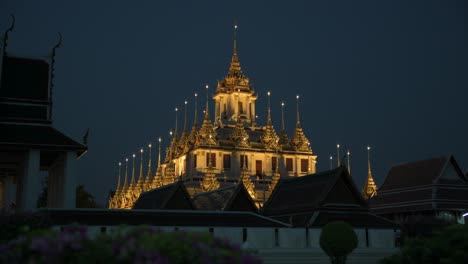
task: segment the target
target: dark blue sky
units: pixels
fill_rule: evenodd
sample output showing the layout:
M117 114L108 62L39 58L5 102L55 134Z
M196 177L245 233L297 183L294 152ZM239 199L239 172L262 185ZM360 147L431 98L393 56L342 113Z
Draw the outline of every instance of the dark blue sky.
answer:
M74 4L65 4L60 1L0 1L0 31L4 31L9 24L9 13L15 13L17 22L15 30L10 36L8 52L16 54L48 55L56 41L58 30L63 34L63 45L57 52L56 77L54 95L54 126L80 142L86 128L90 128L89 151L79 162L79 181L103 203L109 190L115 187L117 163L162 135L164 143L168 144L168 131L174 127L174 107L183 105L184 98L193 106L193 92L203 92L202 84L209 83L212 87L226 74L232 51L234 17L238 18L238 48L242 69L250 78L259 96L257 107L262 124L266 116L266 91L271 90L274 122L278 133L280 126L280 100L286 100L286 126L291 133L295 123L294 100L296 94L301 94L301 114L303 127L314 151L319 156L317 170L329 168L329 154L335 155L336 142L347 146L351 149L352 174L360 187L366 176L366 146L371 144L373 170L376 181L380 186L391 165L453 153L464 171L468 169L468 81L467 4L462 1L195 1L115 1L103 3L96 1L80 1Z

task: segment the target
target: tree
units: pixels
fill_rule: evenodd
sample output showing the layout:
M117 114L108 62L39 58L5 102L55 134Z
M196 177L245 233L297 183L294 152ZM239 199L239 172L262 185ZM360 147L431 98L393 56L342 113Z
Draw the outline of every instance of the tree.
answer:
M85 190L83 185L79 185L76 189L76 208L95 208L97 207L94 196ZM48 190L47 186L44 186L42 191L37 201L37 206L38 208L43 207L47 207L47 200Z
M358 243L358 239L352 227L347 223L343 221L335 221L329 223L323 227L320 237L320 246L330 258L332 264L342 264L346 263L347 256L357 247Z

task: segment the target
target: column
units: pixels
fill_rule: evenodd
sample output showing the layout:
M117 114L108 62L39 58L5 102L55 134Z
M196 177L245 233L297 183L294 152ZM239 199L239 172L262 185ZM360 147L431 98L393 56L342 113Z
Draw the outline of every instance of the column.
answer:
M41 184L40 179L40 151L33 149L26 152L26 156L24 166L24 171L22 185L20 188L22 189L20 203L18 207L18 211L31 211L36 210L38 196L39 198Z
M61 193L62 197L63 205L62 203L63 208L67 208L68 209L76 207L76 154L74 151L70 151L65 154L64 169L63 177L62 182L63 184L61 185L62 189Z

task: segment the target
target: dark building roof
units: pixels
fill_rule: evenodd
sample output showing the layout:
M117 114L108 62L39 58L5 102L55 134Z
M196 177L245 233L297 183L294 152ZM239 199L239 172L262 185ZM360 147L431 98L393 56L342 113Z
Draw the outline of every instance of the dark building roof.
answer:
M281 179L277 186L263 208L263 214L270 215L295 214L305 212L310 212L322 209L330 208L355 209L367 210L367 204L361 195L348 173L346 168L339 167L335 169L314 174L290 179Z
M257 208L251 197L245 188L243 184L236 184L208 192L200 193L194 196L192 200L195 207L199 210L231 211L246 211L257 212Z
M183 183L179 181L170 184L142 193L134 204L133 209L162 209L185 210L191 210L195 209L191 201L190 196L187 191Z
M164 226L181 226L228 227L291 227L288 224L250 212L231 212L227 211L219 212L212 211L174 210L132 210L118 209L114 210L102 209L75 209L71 210L51 209L40 209L40 212L55 225L81 224L88 225L101 225L105 226L114 225L141 225Z
M450 156L413 162L392 167L389 172L383 184L378 190L378 194L370 200L371 210L376 213L380 214L435 210L440 209L450 209L457 210L468 209L468 181L466 177L462 172L453 156Z
M81 154L87 150L87 147L75 141L49 125L37 125L15 124L5 124L0 123L0 146L4 147L25 148L50 149L53 150L74 150Z
M50 123L49 109L51 104L49 81L49 63L42 59L20 58L7 55L3 59L0 88L0 120L22 122L27 122Z
M366 227L395 228L396 224L368 212L368 203L364 200L345 167L342 166L335 169L314 174L280 181L267 202L263 209L263 214L277 220L285 222L297 227L320 227L331 221L340 220L345 221L355 227Z

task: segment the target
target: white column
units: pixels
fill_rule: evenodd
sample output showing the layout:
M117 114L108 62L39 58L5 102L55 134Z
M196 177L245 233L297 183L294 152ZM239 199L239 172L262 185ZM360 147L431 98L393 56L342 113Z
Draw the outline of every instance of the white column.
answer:
M22 189L20 203L21 203L18 207L18 211L31 211L36 210L38 196L39 198L41 184L40 179L40 150L30 150L26 153L26 157L24 165L24 171L22 184L21 189Z
M76 152L70 151L65 154L64 169L63 177L62 182L62 192L61 190L63 205L62 203L63 208L75 208L76 206Z

